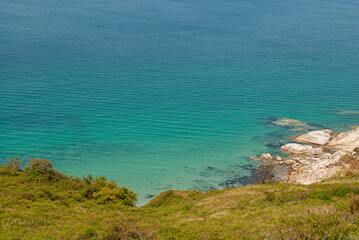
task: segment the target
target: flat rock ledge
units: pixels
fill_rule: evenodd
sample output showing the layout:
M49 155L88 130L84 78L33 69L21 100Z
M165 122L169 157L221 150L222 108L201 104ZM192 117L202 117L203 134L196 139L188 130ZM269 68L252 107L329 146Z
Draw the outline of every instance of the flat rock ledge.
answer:
M288 143L280 148L284 153L289 154L295 154L314 155L319 155L323 154L323 149L319 147L313 147L308 145L304 145L295 143Z
M296 157L292 158L279 162L274 163L274 165L288 165L292 168L287 177L282 181L284 182L300 184L304 184L305 185L315 183L331 177L335 175L342 167L337 164L340 157L334 156L332 154L328 153L318 157Z
M336 135L332 138L331 139L328 144L328 148L335 150L340 150L344 151L351 152L357 147L359 146L359 126L356 126L353 130L346 132L340 133Z
M295 141L299 142L312 144L319 145L323 145L327 144L330 140L331 136L333 133L332 131L328 129L323 129L325 130L312 131L305 134L300 135L294 138Z
M343 165L339 164L341 157L347 154L352 154L354 149L355 148L359 147L359 125L352 130L334 135L332 131L328 129L313 131L294 137L294 140L311 144L312 145L306 145L295 143L290 143L281 147L281 149L285 154L289 154L289 158L279 161L275 158L269 163L264 164L270 167L273 176L272 180L275 182L285 182L305 185L315 183L330 178L336 174L339 170L343 169ZM282 171L284 168L286 172Z

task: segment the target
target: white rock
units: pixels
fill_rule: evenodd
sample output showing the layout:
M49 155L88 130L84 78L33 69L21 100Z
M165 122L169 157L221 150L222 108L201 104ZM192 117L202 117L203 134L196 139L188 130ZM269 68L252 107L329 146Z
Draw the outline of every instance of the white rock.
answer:
M295 141L300 142L314 144L319 145L323 145L327 144L330 140L331 136L333 133L332 131L328 129L323 129L325 130L312 131L305 134L300 135L296 137L295 136Z
M292 167L292 173L287 177L286 182L302 184L311 184L331 177L338 172L341 168L339 165L335 164L336 162L335 156L329 153L325 153L320 157L298 157L283 161L288 162ZM293 164L293 162L294 161L297 163Z
M320 148L313 148L312 146L299 144L295 143L289 143L281 147L281 150L286 153L289 154L297 154L314 155L318 155L323 154L323 150Z
M340 150L336 152L332 155L335 162L338 162L343 156L347 154L348 153Z
M266 153L262 153L264 154L261 154L260 158L263 160L271 160L274 158L270 155L272 154Z
M274 159L278 161L282 161L282 159L279 155L275 155L274 158Z
M329 153L324 153L322 148L306 145L294 143L287 144L281 147L281 150L287 153L294 154L301 154L301 155L280 161L275 161L270 163L278 169L290 169L292 171L283 173L279 172L279 174L284 174L281 181L292 183L305 184L309 184L321 181L332 177L342 169L346 167L338 163L344 154L351 154L355 148L359 147L359 126L354 129L354 130L338 134L332 137L333 132L330 130L313 131L296 137L297 142L304 142L319 145L323 145L327 148L335 151L333 154ZM262 154L260 159L267 160L272 160L273 158L270 154ZM287 120L283 123L291 122L294 120ZM273 157L277 160L279 156L277 155Z
M354 148L359 147L359 126L353 130L346 132L341 133L333 137L330 141L328 145L328 147L336 150L341 150L347 152L352 152Z

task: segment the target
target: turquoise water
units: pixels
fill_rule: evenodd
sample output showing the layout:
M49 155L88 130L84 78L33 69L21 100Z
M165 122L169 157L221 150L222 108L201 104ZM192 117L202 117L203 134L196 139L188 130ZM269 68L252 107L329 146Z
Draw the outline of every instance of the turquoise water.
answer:
M82 0L44 1L2 0L0 6L0 159L16 156L49 158L60 171L80 177L87 174L104 175L139 193L140 205L166 189L188 189L207 190L243 185L255 165L247 156L267 152L276 153L276 148L268 143L277 143L293 132L265 125L270 117L288 117L340 130L359 123L359 70L359 3L353 0L341 1L238 1L230 0L220 1L208 0L182 1L162 0L86 1Z

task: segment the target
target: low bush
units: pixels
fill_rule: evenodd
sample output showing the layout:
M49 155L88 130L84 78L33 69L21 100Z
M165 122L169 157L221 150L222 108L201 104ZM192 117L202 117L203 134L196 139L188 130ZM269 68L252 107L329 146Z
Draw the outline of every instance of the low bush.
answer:
M21 172L22 170L21 166L22 164L21 158L18 156L14 158L9 158L7 159L5 164L1 164L0 167L3 171L4 175L6 173L4 172L9 172L13 173L17 172Z
M45 172L51 171L53 170L52 168L53 164L48 160L46 159L34 158L30 158L28 162L29 162L27 168L26 166L25 171L36 171L44 173Z
M104 176L94 178L90 175L82 179L85 184L83 193L83 197L90 199L94 199L97 203L101 204L116 203L121 203L128 206L133 206L137 199L137 195L132 191L124 187L117 187L117 183L113 182L109 182Z
M68 197L81 202L83 199L92 200L99 204L119 204L127 206L133 206L137 200L137 195L132 191L124 187L118 187L117 183L109 181L103 176L94 178L90 175L81 179L63 174L53 169L53 165L48 159L32 158L28 159L28 164L25 168L25 172L21 167L22 161L20 161L20 156L13 159L8 159L6 164L0 166L0 173L9 175L21 172L28 182L47 183L49 187L55 188L56 189L49 190L48 188L44 189L38 194L40 198L45 198L54 201L59 199L64 200L56 193L61 193L61 191L70 189L72 190L76 190L76 192ZM22 194L21 198L27 199L32 201L36 200L36 196L29 192ZM78 195L80 191L82 194Z
M84 234L83 233L82 239L89 239L94 237L98 234L96 234L96 230L93 229L93 228L90 228L86 229L86 230Z

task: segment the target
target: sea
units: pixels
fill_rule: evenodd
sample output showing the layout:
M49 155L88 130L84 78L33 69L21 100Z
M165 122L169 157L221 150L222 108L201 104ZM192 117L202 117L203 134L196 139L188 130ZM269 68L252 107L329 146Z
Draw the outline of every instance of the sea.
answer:
M143 205L159 193L169 189L206 191L248 185L258 162L247 157L264 153L280 154L279 145L291 141L290 136L307 130L273 125L280 118L298 119L313 129L329 128L335 131L348 130L359 123L359 1L355 0L178 0L31 0L0 0L0 163L19 155L24 160L37 157L49 159L59 171L79 177L90 175L103 176L138 193L138 205Z

